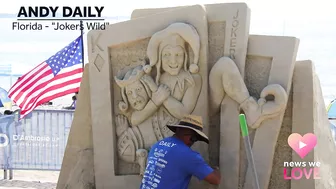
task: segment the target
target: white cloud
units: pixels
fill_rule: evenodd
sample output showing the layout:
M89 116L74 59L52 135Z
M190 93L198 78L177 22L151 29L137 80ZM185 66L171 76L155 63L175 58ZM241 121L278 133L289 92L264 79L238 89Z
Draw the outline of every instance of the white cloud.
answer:
M6 65L10 64L12 67L12 74L24 74L28 72L28 71L33 69L36 65L30 65L24 62L20 62L16 61L14 62L7 61L9 62L4 61L6 62L1 62L1 65Z
M12 69L14 74L24 74L28 72L28 71L33 69L36 65L28 65L24 63L14 63L16 64L12 64Z
M55 52L55 53L65 47L68 42L69 44L69 41L65 41L67 42L50 42L30 43L21 42L1 43L0 46L0 52L5 53L10 53L14 52L19 54L20 53L46 53Z

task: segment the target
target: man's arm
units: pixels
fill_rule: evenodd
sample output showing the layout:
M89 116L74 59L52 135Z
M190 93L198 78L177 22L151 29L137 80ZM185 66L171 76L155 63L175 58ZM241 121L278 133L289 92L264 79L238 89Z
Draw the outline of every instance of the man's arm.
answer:
M215 169L214 167L214 171L204 178L204 180L211 184L215 185L219 185L221 180L221 175L219 170L217 166Z
M200 180L204 180L209 183L214 185L218 185L220 184L221 176L218 168L211 168L204 160L201 156L201 155L197 153L192 153L194 154L189 154L186 159L185 166L188 172L199 179Z

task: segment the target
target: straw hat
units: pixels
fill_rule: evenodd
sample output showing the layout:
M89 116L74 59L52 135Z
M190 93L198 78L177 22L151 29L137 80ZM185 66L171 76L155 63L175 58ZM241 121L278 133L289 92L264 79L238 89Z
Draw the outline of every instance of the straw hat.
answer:
M175 133L176 132L176 128L188 128L193 130L198 134L200 138L199 140L204 142L209 143L209 139L208 138L203 132L203 125L202 118L201 116L193 115L186 115L188 116L184 116L177 125L167 125L167 126L171 131Z

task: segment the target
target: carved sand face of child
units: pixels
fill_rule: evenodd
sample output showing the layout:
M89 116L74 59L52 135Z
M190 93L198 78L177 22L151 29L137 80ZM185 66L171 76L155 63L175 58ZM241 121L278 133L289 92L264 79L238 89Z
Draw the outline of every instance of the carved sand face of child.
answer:
M166 72L167 72L171 75L178 75L180 71L184 64L184 48L178 45L176 46L168 45L162 49L162 69Z
M145 109L144 108L149 100L149 98L144 86L143 85L140 81L136 81L130 84L131 85L126 86L125 90L127 98L131 107L135 110L139 111L143 109Z

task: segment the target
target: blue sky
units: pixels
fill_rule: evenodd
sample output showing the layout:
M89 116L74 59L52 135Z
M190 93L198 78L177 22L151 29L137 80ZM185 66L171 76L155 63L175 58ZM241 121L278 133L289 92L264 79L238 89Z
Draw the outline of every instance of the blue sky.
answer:
M111 23L118 21L117 17L118 15L120 20L124 20L131 15L133 9L140 8L169 7L183 5L220 3L229 2L246 2L251 10L251 22L250 33L264 35L285 35L294 36L300 38L300 45L297 60L308 59L312 59L320 76L323 89L327 91L327 95L336 95L336 84L330 80L336 81L336 75L329 70L336 70L336 13L332 4L333 0L244 0L240 1L198 0L172 0L166 1L144 0L140 1L136 0L109 1L103 0L77 0L73 1L65 0L51 1L35 0L26 1L22 0L6 1L6 6L0 6L0 29L1 33L0 42L0 65L9 64L13 66L14 73L25 73L41 62L47 59L70 42L80 35L80 31L54 31L50 28L49 30L45 29L41 31L12 31L12 21L16 21L16 16L21 6L104 6L103 15ZM86 56L86 38L84 35L85 49Z

